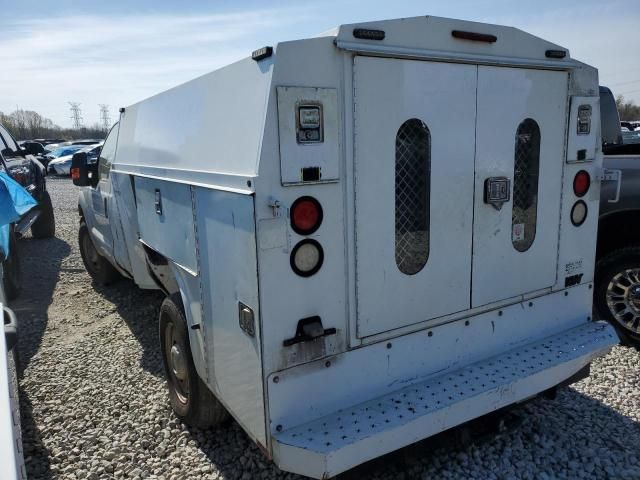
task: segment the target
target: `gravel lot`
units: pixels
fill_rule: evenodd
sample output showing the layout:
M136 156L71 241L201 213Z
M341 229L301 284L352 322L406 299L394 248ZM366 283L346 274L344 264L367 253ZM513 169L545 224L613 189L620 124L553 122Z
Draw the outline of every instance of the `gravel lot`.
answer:
M203 432L185 427L173 416L168 403L158 345L156 319L162 295L141 291L127 281L106 288L94 289L80 259L77 244L77 191L68 179L52 179L48 182L57 216L57 239L36 241L29 238L22 241L25 275L32 280L14 306L21 322L22 406L26 465L30 479L166 478L248 479L261 478L301 478L280 472L268 462L237 425ZM634 350L618 346L605 358L594 363L591 378L560 391L556 401L539 399L514 410L523 423L505 434L464 447L442 447L443 443L428 441L367 464L346 475L350 478L403 479L416 478L625 478L640 479L640 354Z

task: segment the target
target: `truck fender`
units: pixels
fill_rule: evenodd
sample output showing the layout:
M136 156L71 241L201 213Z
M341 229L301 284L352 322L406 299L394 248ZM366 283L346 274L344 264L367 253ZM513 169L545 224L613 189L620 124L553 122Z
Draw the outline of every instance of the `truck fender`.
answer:
M159 252L142 242L145 253L148 272L161 290L168 296L179 292L181 297L188 325L190 347L196 371L200 377L210 388L206 358L206 346L203 329L199 277L187 271Z

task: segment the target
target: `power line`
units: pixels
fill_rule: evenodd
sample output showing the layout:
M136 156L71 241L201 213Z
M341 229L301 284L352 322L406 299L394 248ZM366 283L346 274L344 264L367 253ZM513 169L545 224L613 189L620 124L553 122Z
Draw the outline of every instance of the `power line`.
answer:
M78 102L68 102L70 106L72 124L72 128L78 130L82 128L82 123L83 119L81 114L80 103Z
M640 92L640 89L637 89L633 90L624 92L620 92L617 94L624 95L625 95L633 93Z
M104 131L108 131L111 125L110 113L109 112L108 105L104 104L99 104L100 110L100 117L101 125Z
M607 86L618 86L632 84L636 83L640 83L640 79L636 79L638 80L634 80L628 81L615 83L607 84Z

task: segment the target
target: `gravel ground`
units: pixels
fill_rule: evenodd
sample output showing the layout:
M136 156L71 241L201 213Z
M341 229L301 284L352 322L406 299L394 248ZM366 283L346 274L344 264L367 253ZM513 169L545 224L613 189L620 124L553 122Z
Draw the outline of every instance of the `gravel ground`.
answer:
M236 424L206 432L185 427L172 415L167 398L158 345L156 319L162 295L138 290L132 283L124 281L108 288L94 289L80 259L77 244L77 192L68 179L50 179L49 186L57 217L57 238L49 240L22 240L25 275L32 280L14 306L21 322L22 408L26 465L30 479L166 478L246 479L263 478L301 478L280 472L268 462ZM357 468L346 476L350 478L400 479L425 478L625 478L640 479L640 354L634 350L617 346L608 356L594 363L590 378L559 392L557 400L538 399L514 410L523 423L505 433L461 448L452 442L427 441Z

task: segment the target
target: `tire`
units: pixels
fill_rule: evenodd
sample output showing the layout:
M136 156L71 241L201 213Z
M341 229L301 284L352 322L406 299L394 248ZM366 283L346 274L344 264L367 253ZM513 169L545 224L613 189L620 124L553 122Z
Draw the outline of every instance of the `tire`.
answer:
M20 252L15 232L11 230L9 238L9 256L3 263L3 278L2 278L5 294L8 300L13 300L18 297L21 289L22 272L21 271Z
M42 239L43 238L51 238L55 236L55 221L54 212L50 196L48 192L44 190L41 200L39 204L41 212L38 218L31 227L31 232L34 238Z
M219 425L229 418L229 414L200 378L196 371L191 353L186 319L184 313L181 299L179 294L174 294L164 299L162 304L159 317L160 339L163 360L168 386L170 403L176 415L188 425L199 428L207 428Z
M623 344L640 349L640 246L636 245L620 249L609 253L598 261L596 267L594 301L597 311L616 328Z
M120 273L113 267L109 261L99 254L90 236L86 223L82 221L79 228L78 239L79 247L82 259L86 269L89 274L95 282L101 285L107 285L121 278Z

